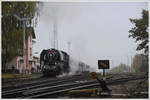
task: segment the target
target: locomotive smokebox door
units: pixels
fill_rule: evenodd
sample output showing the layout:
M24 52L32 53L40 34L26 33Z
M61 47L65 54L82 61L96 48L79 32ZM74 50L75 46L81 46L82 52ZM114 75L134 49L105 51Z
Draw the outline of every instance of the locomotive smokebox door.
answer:
M109 60L98 60L98 69L109 69Z

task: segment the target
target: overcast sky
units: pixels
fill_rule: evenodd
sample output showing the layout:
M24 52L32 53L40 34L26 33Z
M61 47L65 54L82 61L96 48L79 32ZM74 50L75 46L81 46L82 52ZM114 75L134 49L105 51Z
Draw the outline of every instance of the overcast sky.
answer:
M130 64L131 64L131 59L137 52L136 53L136 48L137 44L136 44L134 39L130 38L128 38L129 33L128 31L134 26L130 23L129 18L140 18L141 16L142 9L148 9L147 3L142 2L136 3L137 2L123 3L124 2L116 3L117 2L109 3L111 2L103 3L102 2L96 3L49 3L47 2L42 4L41 13L40 17L39 18L37 26L35 29L36 38L36 42L34 45L34 52L39 52L39 55L43 49L47 49L52 47L52 40L54 16L55 16L57 24L58 44L58 48L67 52L68 52L68 47L67 42L70 41L71 43L70 52L73 58L80 60L88 64L92 67L97 68L97 60L103 59L107 59L110 60L110 66L111 68L121 63Z

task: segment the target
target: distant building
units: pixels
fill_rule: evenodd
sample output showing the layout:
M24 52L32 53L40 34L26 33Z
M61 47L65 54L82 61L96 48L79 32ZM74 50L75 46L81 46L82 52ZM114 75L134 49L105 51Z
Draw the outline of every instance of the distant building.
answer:
M32 32L29 34L27 41L26 39L26 67L25 68L26 72L31 72L31 68L34 67L36 67L34 63L35 63L35 60L33 58L33 45L35 42L36 41L32 40L36 38L35 35L34 29L30 27L31 28L27 28ZM8 64L8 69L12 69L12 67L13 67L20 72L22 72L23 66L23 57L21 56L17 56L13 58Z

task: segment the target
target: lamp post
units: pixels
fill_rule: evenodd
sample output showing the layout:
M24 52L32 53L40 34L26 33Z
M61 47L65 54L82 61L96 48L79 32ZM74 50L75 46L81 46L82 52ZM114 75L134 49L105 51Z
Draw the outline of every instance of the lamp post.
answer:
M26 64L26 49L25 36L25 27L26 29L25 25L26 21L24 19L23 24L23 55L24 61L23 72L23 76L24 78Z
M70 54L70 52L71 42L70 41L66 43L68 43L68 54Z
M23 23L23 61L24 59L23 63L24 61L23 66L23 76L24 78L26 64L26 49L25 36L26 25L26 21L33 19L31 18L20 18L18 15L14 14L8 14L1 17L13 16L20 21L24 22Z

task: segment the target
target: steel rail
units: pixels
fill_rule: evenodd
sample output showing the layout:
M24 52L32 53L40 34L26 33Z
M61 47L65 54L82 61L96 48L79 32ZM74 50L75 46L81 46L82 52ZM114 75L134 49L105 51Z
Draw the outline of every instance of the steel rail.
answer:
M15 91L11 90L8 92L4 92L2 93L2 97L6 98L9 97L7 98L12 97L14 97L15 94L17 98L18 95L21 95L22 98L26 97L28 98L37 97L35 96L39 97L43 95L47 95L47 93L50 93L51 95L51 92L54 93L55 93L55 90L53 90L53 92L52 91L51 89L58 89L58 91L62 91L67 89L63 89L59 90L59 88L65 87L68 88L70 86L77 85L79 84L77 83L61 84L62 85L58 84L59 83L64 83L62 81L58 81L58 82L57 84L57 82L48 83L47 85L36 85L31 87L20 89L16 89L19 91ZM109 86L110 82L112 84L117 84L117 82L119 83L123 82L127 82L127 81L139 79L144 78L142 77L133 76L131 77L126 77L122 78L110 79L108 78L106 81L106 82ZM66 81L70 81L73 79L70 79L66 80L68 79L64 80L64 81L68 82ZM95 82L97 81L93 80L93 83L94 81L97 85L96 86L97 86L100 84ZM86 87L85 83L84 85L83 83L82 85ZM53 83L53 86L49 86L50 84L52 85ZM89 85L91 86L95 86L96 85ZM80 86L82 84L80 83L79 83ZM75 77L73 78L77 78L77 79L79 78ZM81 76L80 79L82 79ZM86 83L85 81L86 85L88 82ZM46 94L44 93L47 92ZM40 94L37 93L42 93ZM35 95L32 94L37 94ZM46 87L43 87L44 86ZM28 96L29 95L31 96Z
M57 90L50 92L45 91L47 92L45 93L46 92L35 95L25 97L27 98L37 98L47 96L53 95L57 93L67 92L68 91L77 89L90 88L88 87L100 86L100 84L99 83L95 83L93 84L86 84L88 85L82 84L84 85L78 84L81 86L73 87L69 87L71 88L66 87L66 88L62 90L62 89ZM120 79L108 81L105 82L109 85L118 84L125 82L129 82L127 81L142 79L146 77L131 77L133 78Z
M11 90L2 92L2 97L7 97L8 95L8 97L12 95L13 96L19 94L21 94L24 90L28 90L36 88L39 88L47 86L52 87L50 86L58 85L65 82L74 81L79 79L80 78L82 77L74 77L70 79L59 80L55 81L50 82L52 81L47 81L46 83L35 85L33 83L33 86L27 87L16 89Z

